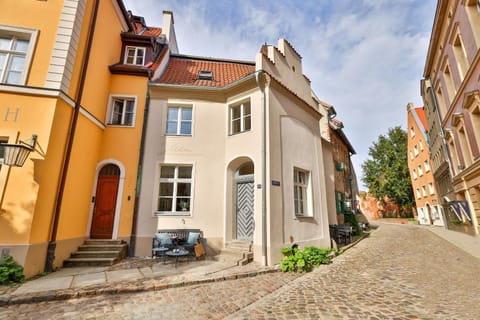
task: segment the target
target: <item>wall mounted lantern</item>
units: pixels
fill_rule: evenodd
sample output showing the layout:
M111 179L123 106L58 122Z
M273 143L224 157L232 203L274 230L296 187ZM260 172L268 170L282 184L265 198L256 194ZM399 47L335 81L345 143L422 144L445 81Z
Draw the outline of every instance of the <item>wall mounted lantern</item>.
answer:
M18 144L8 144L2 143L1 145L4 149L4 154L3 165L18 167L22 167L29 155L34 149L36 144L37 135L33 134L31 138L30 145L20 140Z

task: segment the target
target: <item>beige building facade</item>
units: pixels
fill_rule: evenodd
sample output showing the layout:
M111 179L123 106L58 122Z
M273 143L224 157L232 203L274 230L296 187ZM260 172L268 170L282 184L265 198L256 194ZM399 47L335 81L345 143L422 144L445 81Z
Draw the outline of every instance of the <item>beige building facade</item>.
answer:
M150 255L152 236L160 229L183 228L197 228L202 230L207 242L207 252L219 252L229 242L236 240L251 242L255 260L269 266L281 260L281 248L295 243L304 246L330 247L326 198L326 190L320 124L322 113L317 100L312 94L309 80L303 75L301 57L286 40L280 39L277 46L263 45L254 62L216 59L171 54L162 74L150 84L150 102L145 140L145 149L138 217L136 255Z

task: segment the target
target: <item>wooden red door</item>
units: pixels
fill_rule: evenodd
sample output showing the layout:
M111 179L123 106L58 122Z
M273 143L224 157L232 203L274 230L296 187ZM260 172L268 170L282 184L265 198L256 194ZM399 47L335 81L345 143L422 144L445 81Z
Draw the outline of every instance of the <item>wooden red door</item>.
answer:
M98 179L95 200L90 236L93 239L111 239L112 237L115 214L116 203L119 183L119 170L117 166L113 165L107 165L100 171Z

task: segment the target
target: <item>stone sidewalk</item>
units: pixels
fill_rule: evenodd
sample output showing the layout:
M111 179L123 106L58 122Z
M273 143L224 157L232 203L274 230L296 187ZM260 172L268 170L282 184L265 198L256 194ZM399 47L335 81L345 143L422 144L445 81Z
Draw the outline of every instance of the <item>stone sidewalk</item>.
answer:
M157 291L169 288L179 287L204 283L252 277L257 275L280 271L278 266L265 267L257 263L251 263L245 266L236 266L236 257L218 255L208 259L183 261L175 268L174 261L170 260L165 265L162 259L134 258L129 258L111 267L90 267L64 268L42 277L28 281L23 284L11 287L7 286L0 286L0 306L6 305L68 299L106 294L110 294L149 291ZM478 236L474 237L445 229L441 227L415 225L416 228L423 228L448 241L475 257L480 258L480 240ZM389 223L384 221L373 222L371 225ZM342 249L346 250L355 245L358 241Z
M480 259L480 236L473 236L463 233L455 231L448 230L444 227L440 226L425 225L413 224L408 224L408 225L429 230L431 232L439 237L444 239L459 248L475 257ZM400 221L394 222L390 222L389 219L382 219L371 222L375 225L375 223L380 224L397 224L402 222Z
M8 286L0 286L0 306L4 305L68 299L89 296L130 292L153 291L195 284L243 278L278 271L278 266L265 267L253 262L244 266L236 266L237 257L217 255L218 256L197 260L191 258L187 260L179 262L177 268L173 260L165 262L161 259L139 258L128 258L111 267L81 267L63 268L47 275L12 287Z

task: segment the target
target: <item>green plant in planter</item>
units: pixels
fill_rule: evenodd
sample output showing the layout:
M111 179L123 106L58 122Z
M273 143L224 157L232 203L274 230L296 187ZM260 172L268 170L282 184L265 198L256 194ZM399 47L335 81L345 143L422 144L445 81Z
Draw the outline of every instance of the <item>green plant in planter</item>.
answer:
M282 249L282 253L286 256L281 260L280 264L282 272L308 272L313 268L311 264L305 258L305 254L295 247L290 249L284 248Z
M7 285L24 282L25 281L25 277L23 273L23 267L18 264L18 263L14 261L13 257L8 255L0 259L0 285Z
M363 230L362 229L359 225L355 215L352 211L348 211L348 212L344 214L344 221L350 223L350 225L354 228L356 233L355 234L360 236L363 234Z
M321 264L328 264L331 262L331 258L329 256L330 252L333 250L325 248L310 247L306 247L304 250L304 254L307 261L308 260L312 265L317 266Z
M330 263L331 259L329 255L332 251L332 249L321 248L313 247L307 247L302 251L295 247L285 247L280 250L284 256L280 263L281 269L284 272L308 272L312 270L314 266L317 266L321 264L326 264Z

